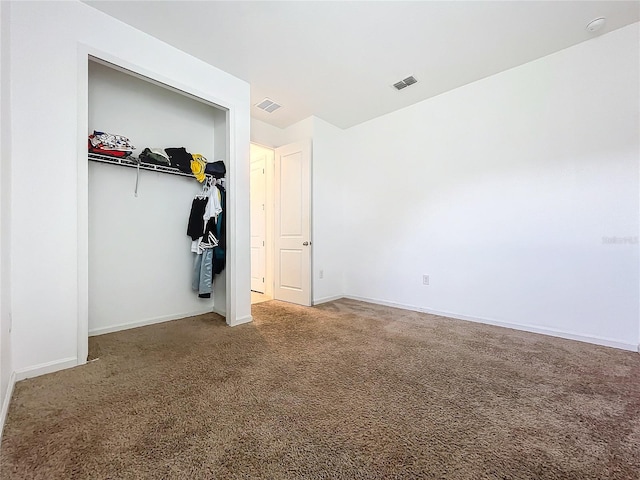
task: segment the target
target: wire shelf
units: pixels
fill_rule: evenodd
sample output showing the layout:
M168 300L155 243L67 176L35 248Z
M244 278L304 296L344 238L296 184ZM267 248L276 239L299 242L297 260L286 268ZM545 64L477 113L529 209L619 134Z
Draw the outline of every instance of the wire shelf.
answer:
M136 157L125 157L123 158L97 154L93 153L88 153L88 160L116 165L137 168L139 163L141 170L146 170L193 178L194 178L194 174L183 172L176 168L142 162Z

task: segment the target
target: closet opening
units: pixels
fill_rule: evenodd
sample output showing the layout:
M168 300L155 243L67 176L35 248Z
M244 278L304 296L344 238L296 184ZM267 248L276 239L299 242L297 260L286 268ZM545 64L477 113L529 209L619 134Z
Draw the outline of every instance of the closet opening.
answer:
M88 135L96 134L106 141L106 157L99 151L88 157L88 336L97 335L215 311L226 319L229 302L230 268L223 260L229 254L221 248L212 255L214 272L212 290L208 296L201 277L194 292L193 286L197 245L186 233L194 199L215 193L222 209L214 235L231 232L224 197L225 173L229 165L229 110L204 99L94 57L88 56ZM119 147L133 152L122 158ZM121 136L129 140L128 146Z

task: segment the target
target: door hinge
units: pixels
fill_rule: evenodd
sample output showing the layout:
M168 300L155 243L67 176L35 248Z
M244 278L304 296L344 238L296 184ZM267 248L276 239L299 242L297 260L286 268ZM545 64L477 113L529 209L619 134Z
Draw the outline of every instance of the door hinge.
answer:
M263 277L262 279L262 283L264 283L265 282L265 278Z
M263 241L262 240L262 245L265 246L265 242Z

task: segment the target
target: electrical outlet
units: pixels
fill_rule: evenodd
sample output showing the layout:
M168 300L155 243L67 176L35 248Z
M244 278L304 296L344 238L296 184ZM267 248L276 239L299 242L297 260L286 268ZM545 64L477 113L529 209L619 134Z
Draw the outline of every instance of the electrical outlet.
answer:
M427 274L423 275L423 279L422 284L428 286L430 284L429 281L429 275L425 275Z
M319 278L322 279L323 279L324 275L324 273L322 269L320 269L319 272Z

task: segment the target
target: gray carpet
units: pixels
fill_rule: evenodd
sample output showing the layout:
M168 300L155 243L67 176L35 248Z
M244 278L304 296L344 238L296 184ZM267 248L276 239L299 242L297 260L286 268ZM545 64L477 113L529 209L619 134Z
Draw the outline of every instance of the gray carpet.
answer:
M640 354L347 300L338 301L308 309L274 301L253 305L254 323L229 329L218 315L206 315L90 338L90 351L96 360L84 366L17 383L2 442L0 472L3 479L609 479L640 479Z

